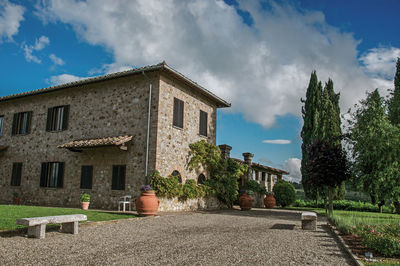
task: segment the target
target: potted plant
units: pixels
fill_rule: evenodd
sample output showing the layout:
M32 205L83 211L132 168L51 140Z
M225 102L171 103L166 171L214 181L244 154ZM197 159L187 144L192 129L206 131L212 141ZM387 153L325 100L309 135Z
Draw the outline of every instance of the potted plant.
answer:
M13 195L13 203L16 205L20 205L20 197L18 193L16 192L14 192Z
M276 200L272 192L267 192L265 197L264 200L264 204L266 208L272 208L276 206Z
M155 191L148 185L142 185L140 189L141 193L140 197L136 200L136 209L139 215L142 216L154 216L157 212L159 204L159 201L155 194Z
M84 193L80 195L81 208L84 210L88 210L88 209L90 202L90 194L86 193Z
M242 211L244 211L251 210L252 206L253 208L254 197L253 199L254 193L254 192L250 190L244 190L239 198L239 204Z

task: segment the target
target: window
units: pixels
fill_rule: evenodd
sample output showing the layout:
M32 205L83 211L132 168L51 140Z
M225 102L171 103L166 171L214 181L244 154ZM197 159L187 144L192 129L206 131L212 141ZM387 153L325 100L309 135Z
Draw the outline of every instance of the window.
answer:
M30 129L32 116L32 111L28 111L30 112L22 112L14 114L13 120L12 131L12 135L26 134L30 133Z
M199 134L203 136L207 136L207 120L208 116L207 112L203 112L205 111L200 110L200 119Z
M20 186L21 182L22 164L23 163L13 163L12 173L11 180L11 186Z
M43 164L42 162L41 173L40 186L45 187L62 188L63 186L64 163L65 162L44 162Z
M2 136L2 135L3 129L2 131L3 124L4 116L0 116L0 136Z
M197 185L198 183L198 185L203 184L204 184L204 183L206 180L206 178L204 174L200 174L198 177Z
M61 106L48 108L47 122L46 127L46 131L59 131L66 130L68 126L69 109L69 105L64 105L66 106Z
M184 108L184 102L176 98L174 98L173 118L173 125L180 128L183 128L183 124Z
M182 183L182 178L180 172L176 170L174 170L171 174L171 176L176 176L178 178L178 182L181 183Z
M125 180L126 166L124 165L115 165L113 166L112 179L112 190L124 190L125 188Z
M93 166L82 166L81 171L81 183L80 188L83 189L92 189L92 184L93 170Z

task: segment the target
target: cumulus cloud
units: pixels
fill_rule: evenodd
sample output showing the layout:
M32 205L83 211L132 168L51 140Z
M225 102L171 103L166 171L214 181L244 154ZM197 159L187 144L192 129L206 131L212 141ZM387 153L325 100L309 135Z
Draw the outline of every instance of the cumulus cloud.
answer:
M11 3L7 0L0 0L0 43L5 37L8 41L12 41L12 37L18 33L19 29L21 23L24 19L23 15L25 10L23 6L18 5Z
M263 140L263 143L272 144L290 144L291 142L290 140L278 139L274 140Z
M37 38L34 45L31 45L23 44L23 49L25 53L25 59L29 62L41 63L41 61L37 56L33 55L34 50L35 51L39 51L45 48L50 42L49 38L45 36L41 36L38 40Z
M300 116L301 105L300 98L304 98L311 71L315 69L320 80L326 80L330 77L335 83L335 89L341 93L341 107L346 110L365 95L365 90L371 90L379 87L385 90L392 83L379 75L371 75L359 62L357 47L360 41L355 39L351 33L343 32L327 23L322 12L301 10L286 3L264 2L262 7L258 1L239 1L238 8L252 17L252 26L245 24L235 8L226 4L222 1L208 0L192 0L188 1L168 0L164 1L146 0L121 0L117 1L99 0L76 1L72 0L50 0L38 2L37 13L45 22L60 22L71 25L80 38L90 44L103 46L113 54L114 61L103 67L104 72L126 66L141 66L157 63L165 60L171 66L233 104L229 111L242 113L247 120L258 123L267 128L274 125L276 116L291 114Z
M73 75L67 74L63 74L59 75L50 77L47 81L48 83L54 86L54 85L58 85L71 82L80 80L88 78L89 77L81 77Z
M62 59L53 54L50 54L49 57L51 61L52 61L54 65L64 65L65 63Z
M383 47L379 48L375 48L371 49L366 53L360 57L360 61L364 64L365 71L378 78L391 79L394 77L395 71L395 65L398 57L400 57L400 49L393 47Z
M288 181L300 183L301 181L301 176L302 178L300 167L301 169L301 159L297 158L290 158L285 161L284 169L290 173L289 175L285 176L284 175L284 179Z

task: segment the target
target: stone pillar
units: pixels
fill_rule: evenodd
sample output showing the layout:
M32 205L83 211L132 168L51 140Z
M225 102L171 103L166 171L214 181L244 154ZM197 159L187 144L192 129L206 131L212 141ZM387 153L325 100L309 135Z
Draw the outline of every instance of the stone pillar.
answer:
M262 172L261 175L261 184L263 187L267 187L266 173L264 172Z
M260 181L259 175L259 171L255 170L255 181L259 181L258 182Z
M218 146L220 149L222 158L226 159L230 158L230 152L232 148L231 146L224 144Z
M247 172L247 176L246 176L244 181L243 184L248 180L251 180L252 178L252 169L251 167L252 163L252 159L254 156L254 154L247 152L242 154L244 158L245 164L247 164L249 168Z
M268 192L272 192L273 184L273 178L272 174L268 173L268 179L267 177L268 187Z

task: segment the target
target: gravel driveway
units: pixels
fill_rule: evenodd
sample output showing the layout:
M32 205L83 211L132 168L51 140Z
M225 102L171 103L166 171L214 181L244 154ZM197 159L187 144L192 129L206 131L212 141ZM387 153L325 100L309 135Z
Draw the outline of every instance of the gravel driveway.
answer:
M0 265L38 264L55 265L63 264L74 265L78 264L103 265L117 264L130 265L284 265L351 265L351 262L325 228L326 221L319 219L317 231L303 231L300 227L300 213L295 211L256 209L246 212L242 212L238 210L227 210L214 212L169 214L151 218L137 218L110 223L100 224L93 223L80 226L78 235L65 234L54 231L46 232L46 239L30 239L22 235L0 236Z

